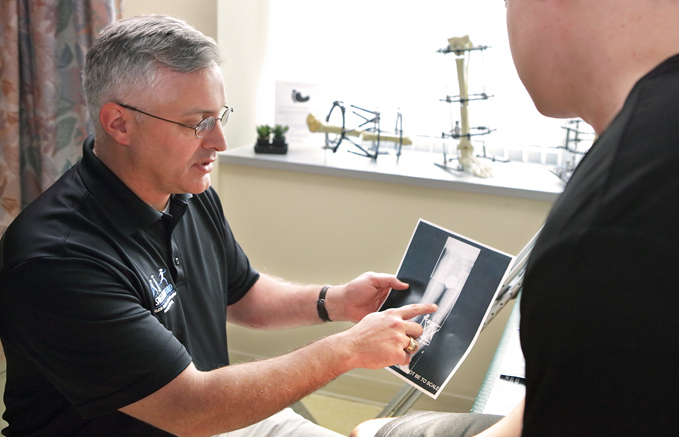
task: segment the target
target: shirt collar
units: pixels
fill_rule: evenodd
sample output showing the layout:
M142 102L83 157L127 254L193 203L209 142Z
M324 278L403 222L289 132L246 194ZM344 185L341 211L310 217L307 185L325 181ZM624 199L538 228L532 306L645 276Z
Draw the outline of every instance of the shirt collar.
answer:
M95 141L94 136L88 136L83 145L83 157L78 165L77 170L85 185L92 195L111 218L115 224L123 230L128 235L148 226L161 218L165 214L156 210L141 199L130 189L95 155L93 150ZM192 196L192 193L172 195L171 203L177 203L183 206L179 208L171 208L171 212L183 215L188 201ZM180 216L174 219L179 220Z

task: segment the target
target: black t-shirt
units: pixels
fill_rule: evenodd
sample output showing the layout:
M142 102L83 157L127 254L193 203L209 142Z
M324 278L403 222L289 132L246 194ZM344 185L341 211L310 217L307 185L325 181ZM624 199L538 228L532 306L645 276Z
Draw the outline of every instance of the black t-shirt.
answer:
M193 362L199 370L205 371L228 365L226 330L226 307L242 298L259 277L235 240L223 214L218 197L211 188L198 195L173 195L168 214L156 211L136 196L93 154L93 138L85 142L83 159L21 213L4 235L0 247L0 334L7 358L6 405L7 435L147 436L167 434L117 411L163 387Z
M629 95L622 110L584 158L556 203L533 250L526 273L521 308L521 340L526 362L527 389L523 436L644 435L679 435L679 429L679 286L679 70L679 56L668 59L638 82Z

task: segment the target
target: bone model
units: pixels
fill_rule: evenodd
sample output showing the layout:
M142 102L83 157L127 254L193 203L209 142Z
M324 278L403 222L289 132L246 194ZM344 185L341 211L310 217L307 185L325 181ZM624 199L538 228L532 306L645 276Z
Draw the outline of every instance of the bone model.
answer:
M324 122L315 117L313 114L309 114L307 118L307 124L311 132L330 133L341 135L343 132L345 136L359 137L364 141L378 141L378 134L375 132L351 129L353 130L346 130L342 127L332 125ZM402 140L402 145L412 145L412 140L408 137L402 137L395 135L387 135L380 133L379 138L380 141L388 141L398 143Z
M476 176L485 178L492 176L492 167L482 161L474 155L473 146L470 139L470 132L468 112L469 95L468 94L468 71L469 63L465 54L474 47L468 36L456 37L448 39L450 52L455 52L456 56L457 73L460 92L460 113L461 119L460 140L457 148L459 152L458 160L460 165L471 173Z

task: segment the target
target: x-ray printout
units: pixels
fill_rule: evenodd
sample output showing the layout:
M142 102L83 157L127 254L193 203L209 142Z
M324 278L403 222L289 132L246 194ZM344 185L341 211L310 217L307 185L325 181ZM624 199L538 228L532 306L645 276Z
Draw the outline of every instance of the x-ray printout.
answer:
M417 340L420 346L412 356L409 366L392 366L388 369L435 400L468 354L482 329L483 323L510 267L513 257L420 219L414 232L397 274L399 279L409 284L409 289L404 291L392 291L382 306L382 310L418 302L435 303L440 307L437 312L412 319L423 326L424 334Z

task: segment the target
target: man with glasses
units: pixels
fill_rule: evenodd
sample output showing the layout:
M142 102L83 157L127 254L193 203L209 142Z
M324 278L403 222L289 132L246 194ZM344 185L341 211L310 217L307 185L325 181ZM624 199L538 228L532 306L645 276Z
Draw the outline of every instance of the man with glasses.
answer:
M0 243L0 336L7 356L5 435L132 436L213 435L226 432L230 436L338 436L295 415L287 407L350 369L407 364L423 328L407 319L436 310L434 305L415 305L374 313L389 290L408 287L392 276L367 273L346 284L330 287L293 285L255 271L232 234L209 178L218 152L226 149L223 129L233 110L226 102L220 69L221 53L213 41L181 21L160 15L123 20L108 27L88 52L83 80L96 134L84 143L82 159L13 222ZM337 320L356 322L353 327L277 358L229 366L226 331L227 313L229 322L254 328L281 329Z

